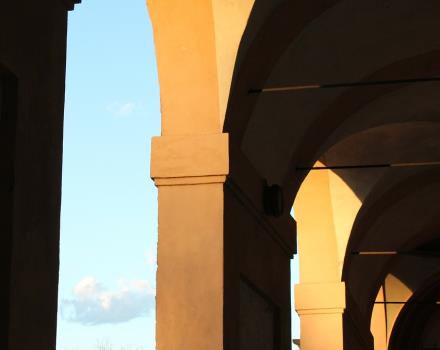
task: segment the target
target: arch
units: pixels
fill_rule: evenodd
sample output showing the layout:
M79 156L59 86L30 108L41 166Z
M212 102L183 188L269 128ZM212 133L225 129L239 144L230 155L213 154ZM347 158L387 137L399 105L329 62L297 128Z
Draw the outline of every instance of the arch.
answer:
M381 37L384 26L394 25L399 28L397 16L404 14L402 18L417 13L421 16L410 21L411 40L424 35L437 25L435 19L440 10L437 4L431 2L427 5L432 12L429 21L422 13L417 4L409 2L389 4L393 11L388 9L379 15L382 24L365 31L365 27L345 33L334 34L339 30L329 18L353 11L364 23L375 16L373 9L381 5L375 2L364 5L371 11L357 12L352 2L341 1L332 4L309 22L297 33L292 35L290 44L285 42L286 34L280 32L281 42L271 45L283 45L283 52L267 68L260 62L259 70L245 66L246 53L243 59L239 56L224 129L231 133L231 144L246 157L259 175L270 183L283 184L286 208L292 204L310 174L296 170L296 166L310 166L319 160L324 164L334 164L345 159L337 155L336 148L351 137L351 145L360 140L359 134L375 128L383 127L396 132L398 124L406 124L416 137L422 138L420 130L424 128L429 129L439 120L438 92L431 83L413 85L401 84L360 88L308 91L289 93L250 95L243 101L246 92L254 87L321 82L370 81L429 76L439 71L439 41L432 37L424 48L414 41L404 47L405 52L386 47L390 37ZM336 172L363 201L386 174L381 171L364 179L355 171L347 172ZM348 63L346 69L334 66L339 62L331 54L335 47L344 52L344 42L348 48L374 52L373 65L369 56L356 57ZM352 301L349 308L358 309L358 296L346 296ZM334 35L322 45L312 46L317 39ZM375 44L370 40L363 48L364 40L358 39L367 36L375 37ZM348 158L358 164L364 160L359 156ZM270 53L259 54L269 61L274 58ZM370 307L377 293L375 284L373 297L368 297ZM382 181L394 183L393 175ZM353 45L346 40L355 38L359 40ZM386 162L403 160L393 157ZM247 52L256 48L248 44ZM394 41L406 40L404 35ZM421 122L419 130L414 121ZM386 153L381 159L389 157L391 153ZM333 245L327 254L332 255ZM425 21L423 27L416 24ZM430 156L437 153L428 150ZM319 55L319 46L324 46ZM286 12L284 16L295 16ZM327 30L322 30L327 22Z
M374 281L372 289L365 294L364 302L360 302L362 298L358 298L359 304L370 305L376 294L380 283L383 279L383 269L390 257L375 258L376 263L369 261L361 262L359 257L349 254L353 251L395 251L415 248L407 243L411 238L424 231L432 234L435 230L428 230L426 226L435 223L437 206L432 201L439 192L438 183L439 169L429 169L405 178L381 194L380 186L368 196L355 220L348 245L344 263L343 280L348 281L352 278L350 274L358 275L359 271L369 271L369 277ZM389 232L401 231L399 236L388 234L389 241L376 238L388 230L394 230ZM381 185L385 186L389 183L384 179ZM364 283L361 290L367 291ZM368 237L369 233L374 233L374 237ZM377 264L375 274L373 267ZM407 213L402 217L401 212Z
M283 184L287 207L292 203L307 173L295 171L297 165L305 166L314 164L318 159L326 163L331 155L328 150L351 135L386 124L407 122L416 120L437 122L440 116L436 89L430 84L407 85L401 84L369 88L337 89L333 91L307 91L290 94L274 94L250 96L243 102L243 96L250 88L281 84L347 81L372 81L397 78L426 77L440 71L440 43L437 38L427 34L438 25L437 16L440 11L439 3L432 1L422 4L410 1L401 2L393 1L385 5L379 2L360 3L356 5L349 1L338 1L313 4L313 10L304 2L287 3L282 1L272 7L272 17L260 15L266 7L256 1L240 47L224 130L230 132L232 141L247 157L260 175L271 183ZM341 57L352 57L347 50L364 52L371 55L357 55L341 69ZM409 108L397 107L397 103L410 96L418 101ZM390 38L395 42L406 42L398 49L389 46ZM426 45L420 45L418 38L428 36ZM323 37L328 38L320 45L310 45ZM345 15L342 27L333 24ZM343 51L339 55L332 55L336 48ZM384 114L393 107L393 116ZM293 27L286 26L287 21L294 23ZM405 21L406 26L399 26L400 21ZM351 29L343 32L344 25Z
M313 90L296 93L292 96L287 93L261 96L258 107L249 123L241 145L242 150L262 175L272 182L283 184L289 192L294 195L297 191L304 176L296 171L296 166L310 166L316 162L324 152L326 148L342 139L332 135L338 133L342 138L349 135L346 130L344 134L345 123L353 118L358 120L363 116L364 118L356 131L369 128L385 123L370 117L378 112L383 116L379 111L388 104L393 103L394 111L390 122L408 121L415 113L410 114L405 110L404 105L397 107L393 100L401 99L408 94L405 89L407 86L403 84L396 86L382 86L371 88L336 89L313 92ZM370 75L366 80L380 80L384 73L395 70L414 70L414 67L425 67L414 73L424 77L433 68L425 62L440 62L440 54L423 56L419 56L385 67L375 74ZM417 119L424 115L428 118L438 120L439 105L432 100L426 107L426 113L420 110L424 108L421 103L417 103L418 112ZM414 86L412 90L413 94L418 97L423 96L423 91L433 88L433 83ZM299 114L302 118L294 118ZM437 70L440 71L440 64ZM366 113L370 114L365 118Z
M303 183L294 202L294 210L297 218L298 232L298 242L300 265L300 283L340 281L342 276L342 268L347 244L351 230L352 224L361 205L360 201L349 185L339 176L331 170L326 170L309 173ZM316 220L316 212L319 212L320 220ZM324 166L319 161L315 166Z
M298 250L300 271L299 284L295 286L295 307L301 319L301 346L307 349L320 349L324 344L315 334L326 334L325 344L331 349L339 349L344 347L343 340L343 316L345 305L345 287L341 280L341 275L346 246L353 221L361 204L355 193L336 173L329 170L310 172L302 184L294 203L294 207L298 228ZM323 166L318 161L317 166Z
M431 338L426 338L426 331L429 330L429 323L435 322L434 326L438 325L438 320L439 312L438 307L434 306L440 295L440 284L439 286L440 275L436 274L427 279L424 284L409 300L398 316L391 335L389 348L390 350L401 349L407 349L428 348L434 346L438 346L439 339L438 332L430 334ZM435 344L430 344L429 341L435 341Z
M152 21L154 32L161 95L162 115L162 134L190 135L196 133L209 134L222 132L226 108L238 46L255 0L248 0L237 2L213 0L207 1L194 0L185 2L175 1L148 0L147 3Z
M435 82L412 84L398 83L328 89L306 89L290 92L250 94L250 90L270 86L352 82L365 82L428 77L440 73L440 40L434 35L439 29L440 4L434 0L419 2L408 0L375 1L327 0L319 1L255 0L238 49L230 90L223 88L228 85L227 68L221 73L221 58L230 63L236 51L228 51L216 36L224 30L218 19L220 2L192 3L203 14L193 23L186 23L193 15L181 18L177 12L156 0L150 0L149 6L160 10L176 21L179 31L176 42L162 41L157 52L168 60L187 57L180 47L186 42L196 55L187 72L174 67L164 82L173 88L164 104L164 118L176 125L174 131L165 127L162 134L217 134L221 131L229 134L227 170L224 174L225 187L217 186L215 199L209 202L224 220L224 227L218 224L214 241L219 265L224 256L224 274L214 273L218 285L224 285L225 295L215 299L216 306L225 305L223 310L215 313L219 325L223 316L227 345L233 347L239 331L240 281L244 278L261 294L278 306L283 337L287 339L286 296L277 287L286 285L287 261L294 247L293 238L288 232L293 227L287 210L277 218L265 209L262 200L267 186L278 185L277 200L284 194L284 207L289 208L294 203L298 219L300 258L302 262L301 283L296 287L297 307L307 324L321 327L333 343L325 345L310 333L300 343L306 349L335 348L372 349L373 341L369 328L374 301L394 259L382 258L371 264L357 262L351 251L371 248L379 241L378 249L410 247L413 237L435 232L436 207L425 210L413 204L430 202L440 190L436 180L440 174L439 168L389 169L362 171L309 172L296 168L320 164L364 164L370 162L426 161L440 154L437 140L440 117L440 96ZM188 185L186 177L195 182L192 164L182 173L168 172L166 185ZM188 109L181 113L179 106L185 96L178 96L180 81L189 82L194 73L194 91L188 92ZM188 200L187 189L159 189L174 209L178 206L171 193L181 191ZM226 92L230 91L224 124L220 121ZM196 173L200 178L213 180L214 170L208 173ZM172 159L183 148L173 145L175 152L162 159ZM199 212L206 211L207 201L199 200ZM280 277L277 282L271 278L276 268ZM215 347L223 346L216 332ZM381 237L386 230L391 232L389 240ZM168 106L180 117L171 118ZM206 94L210 95L205 103L197 104ZM363 281L359 271L369 272ZM204 25L209 27L203 34L198 31ZM198 195L208 190L197 187ZM191 151L200 154L198 144ZM409 214L421 220L412 222ZM174 75L179 84L171 85ZM406 216L398 223L399 213ZM398 151L407 150L404 158ZM411 148L411 142L417 142L417 147ZM381 145L389 150L383 153Z
M347 289L346 315L351 318L344 325L344 332L356 323L359 328L353 333L360 333L366 347L370 340L369 329L375 299L386 275L395 260L386 257L377 259L372 263L366 260L360 266L357 259L369 259L352 256L351 251L413 249L417 244L412 241L416 236L418 244L430 239L435 232L438 207L433 205L428 211L425 206L433 202L440 191L437 181L440 169L436 167L418 168L356 170L314 171L309 172L302 184L295 201L294 207L298 225L298 235L300 267L302 277L300 283L317 283L315 287L325 291L325 286L321 283L344 281ZM422 161L428 152L430 158L440 154L437 140L438 130L438 123L419 122L392 123L360 131L345 138L328 149L321 158L325 163L317 163L316 165L358 164L361 160L368 164L374 163ZM382 237L387 229L395 240L388 241L382 238L371 238L369 243L365 243L368 236L374 231L375 221L380 219ZM331 176L339 182L339 190L328 191ZM399 227L394 231L390 231L400 214L405 213ZM336 229L338 211L345 224L345 229L340 226ZM407 228L405 235L395 235L405 224ZM419 211L408 209L408 203L419 207ZM337 273L337 266L344 269L344 274ZM411 217L418 226L408 224ZM346 271L353 271L352 276ZM346 346L361 346L354 344ZM309 227L303 225L308 222ZM317 320L314 325L316 331Z
M250 115L255 107L257 99L253 98L243 101L243 96L247 95L251 83L262 87L269 77L273 67L293 40L300 35L303 28L339 0L323 1L312 3L305 1L297 1L277 0L269 3L263 0L256 0L239 47L224 127L225 132L231 133L235 140L240 141L246 128Z
M278 7L283 13L272 10L277 23L271 23L269 17L261 25L261 34L254 27L262 15L257 11L263 7L257 0L242 41L236 65L226 121L224 130L230 133L233 141L251 161L254 167L271 183L284 184L290 195L286 196L292 200L303 179L302 175L295 174L295 166L300 165L311 165L318 159L323 142L339 124L371 101L405 87L400 86L358 89L340 89L336 91L298 92L294 94L250 95L244 98L249 89L279 82L281 76L288 83L303 83L320 81L333 74L326 82L333 82L335 78L334 72L348 75L344 79L353 80L375 80L433 75L438 71L438 41L431 36L425 48L418 47L415 38L426 33L436 26L435 17L438 12L438 4L431 2L422 5L408 1L398 4L394 2L379 16L379 7L384 5L374 2L360 5L364 11L353 6L352 2L344 1L313 4L313 14L307 10L307 4L281 2ZM401 45L409 48L405 53L398 51L393 56L388 54L392 48L380 49L385 46L389 37L383 36L383 27L368 27L368 34L361 26L341 36L338 31L340 26L324 27L340 16L350 17L355 12L353 21L361 19L364 24L378 15L383 26L394 24L398 31L406 26L411 35L411 45ZM334 57L327 45L310 45L313 36L334 35L330 48L341 50L353 43L353 38L371 36L378 46L374 47L375 66L368 66L367 60L357 57L348 63L346 69L335 69L336 62L342 56ZM315 71L303 67L299 62L313 50L327 50L308 59L308 68L316 67ZM306 115L312 110L315 105L316 123L311 125ZM395 21L404 20L405 16L413 16L405 26L399 26ZM305 75L300 71L315 72L316 78L298 78ZM393 33L402 41L406 36L401 32ZM309 130L303 135L297 135L300 129ZM358 40L355 46L359 49L364 41ZM417 19L410 13L421 13ZM295 27L287 26L287 22L295 23ZM427 8L432 12L426 17ZM421 20L425 25L418 25ZM293 11L293 5L298 7Z

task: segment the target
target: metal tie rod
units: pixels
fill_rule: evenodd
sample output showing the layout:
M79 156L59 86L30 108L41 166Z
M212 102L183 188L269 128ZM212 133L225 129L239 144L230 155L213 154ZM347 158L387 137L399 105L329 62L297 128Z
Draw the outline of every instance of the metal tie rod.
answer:
M395 251L355 251L351 252L351 255L368 256L386 256L399 255L399 252Z
M418 78L407 79L391 80L369 81L348 82L344 83L322 84L313 83L313 84L294 85L286 86L280 86L261 88L253 88L248 91L249 94L273 93L276 92L289 92L309 90L318 89L328 89L350 87L356 87L375 86L386 85L407 84L440 81L440 76L432 76L434 77Z
M385 304L404 305L408 305L406 304L413 305L440 305L440 301L431 301L423 302L399 301L375 301L374 304L382 304L387 305Z
M351 255L362 256L370 257L379 256L395 256L400 255L419 256L436 257L440 257L440 252L432 251L413 250L411 251L353 251L352 250Z
M435 161L431 162L411 162L405 163L383 164L376 164L354 165L341 165L323 166L301 167L296 167L296 170L303 171L331 170L356 169L379 168L406 168L410 167L433 166L440 166L440 161Z

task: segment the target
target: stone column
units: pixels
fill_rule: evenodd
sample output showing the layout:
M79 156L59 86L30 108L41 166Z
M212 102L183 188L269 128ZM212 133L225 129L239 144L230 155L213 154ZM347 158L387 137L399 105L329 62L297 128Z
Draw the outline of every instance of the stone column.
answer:
M229 170L228 139L227 134L211 134L213 135L171 136L156 137L152 141L151 174L158 188L159 198L159 234L158 249L156 337L157 350L180 350L184 349L199 350L223 350L224 260L223 232L224 212L224 200L223 185Z
M321 283L299 284L295 286L295 306L301 320L301 350L340 350L344 349L343 324L343 315L345 308L345 284L341 282L333 283Z
M298 220L298 238L300 269L300 284L295 287L295 297L296 309L301 319L301 349L320 350L318 349L340 350L344 349L344 311L346 307L346 286L341 280L341 274L346 248L346 244L356 212L353 208L359 205L352 191L342 180L334 179L335 174L330 171L317 171L309 173L303 183L295 201L295 214Z

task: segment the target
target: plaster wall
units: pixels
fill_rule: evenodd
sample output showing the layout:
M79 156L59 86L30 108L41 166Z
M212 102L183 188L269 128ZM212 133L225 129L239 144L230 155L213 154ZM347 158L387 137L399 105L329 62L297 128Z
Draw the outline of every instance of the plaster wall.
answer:
M248 338L253 336L246 329L252 329L255 337L257 331L263 339L272 338L270 349L290 349L291 345L290 268L290 260L292 256L292 250L283 241L278 231L262 213L258 211L238 188L226 182L225 189L225 282L225 349L244 350L266 350L262 346L264 342L255 347L255 342ZM272 322L268 322L264 325L260 323L259 318L253 318L254 311L249 306L249 293L240 293L243 285L247 286L244 290L252 290L251 295L257 295L263 304L267 304L266 309L271 315ZM295 233L293 229L288 233L293 240Z
M159 231L157 285L157 350L204 349L223 349L223 219L223 184L202 184L193 185L159 186Z
M12 220L12 243L3 249L10 249L10 278L4 276L2 288L9 289L9 315L1 317L7 322L3 327L1 348L18 350L33 349L55 349L57 308L57 297L59 254L59 221L61 194L61 171L66 39L67 17L67 3L60 1L18 1L1 1L0 6L0 65L17 78L17 105L13 181L13 199L12 212L2 211L0 221Z

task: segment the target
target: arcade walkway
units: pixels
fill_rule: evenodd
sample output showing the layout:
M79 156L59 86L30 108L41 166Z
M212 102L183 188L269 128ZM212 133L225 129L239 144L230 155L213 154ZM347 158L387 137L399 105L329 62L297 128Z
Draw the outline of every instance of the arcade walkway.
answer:
M440 77L440 2L435 0L336 0L320 1L296 0L210 0L148 0L148 6L154 26L162 102L162 135L152 140L151 175L159 190L159 234L157 291L157 350L248 350L291 349L291 314L294 308L301 318L301 350L342 349L412 350L439 347L440 253ZM291 307L290 261L297 251L300 264L300 283L294 287L296 305ZM297 222L289 215L293 205Z

